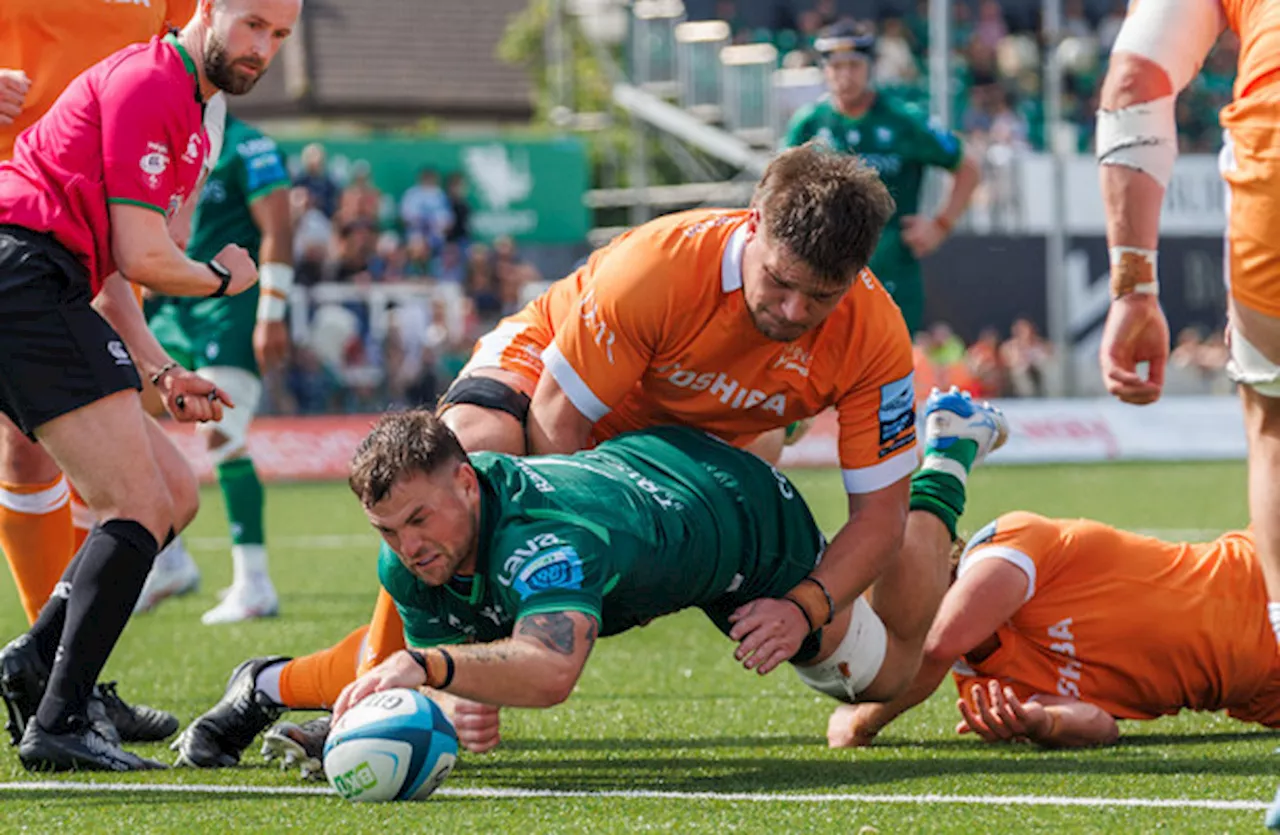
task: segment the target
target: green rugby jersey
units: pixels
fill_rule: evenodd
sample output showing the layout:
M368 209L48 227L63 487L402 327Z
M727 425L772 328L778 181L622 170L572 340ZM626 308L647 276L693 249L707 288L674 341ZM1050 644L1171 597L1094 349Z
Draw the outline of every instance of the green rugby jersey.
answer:
M379 578L399 608L409 645L420 647L468 641L488 642L511 636L514 623L524 616L553 611L578 611L598 619L601 635L611 635L690 606L703 607L722 630L728 630L727 613L753 598L782 596L812 570L825 544L808 508L789 481L764 461L692 428L665 427L622 435L573 456L516 457L484 452L471 456L482 490L476 574L467 589L456 582L436 588L419 581L384 543L379 556Z
M856 154L877 171L897 203L897 208L885 229L869 266L892 294L896 284L905 284L919 274L918 262L901 239L901 217L918 213L920 194L926 169L933 166L955 171L963 160L963 146L957 134L930 126L924 116L878 92L871 106L861 117L851 118L839 112L827 97L797 111L789 124L784 144L790 148L815 139L838 152Z

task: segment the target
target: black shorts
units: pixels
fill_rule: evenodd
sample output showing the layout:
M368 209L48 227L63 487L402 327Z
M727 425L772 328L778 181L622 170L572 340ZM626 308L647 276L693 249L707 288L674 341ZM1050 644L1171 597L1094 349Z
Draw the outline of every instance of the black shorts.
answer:
M19 227L0 225L0 409L34 440L36 428L53 419L125 389L141 390L141 380L128 350L115 330L91 307L92 291L85 269L73 255L50 236Z

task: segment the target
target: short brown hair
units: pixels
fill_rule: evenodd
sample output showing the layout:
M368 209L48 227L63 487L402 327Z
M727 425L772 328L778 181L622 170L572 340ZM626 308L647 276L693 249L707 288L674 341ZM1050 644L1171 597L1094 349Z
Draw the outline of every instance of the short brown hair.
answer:
M433 474L448 463L466 463L468 458L459 441L449 428L432 412L420 409L389 413L381 417L358 446L350 465L349 486L365 507L371 507L384 499L399 480L417 473Z
M885 226L895 209L895 203L876 171L854 156L833 152L814 142L783 151L768 165L754 193L752 205L759 209L767 234L810 268L819 279L833 283L849 282L867 265Z

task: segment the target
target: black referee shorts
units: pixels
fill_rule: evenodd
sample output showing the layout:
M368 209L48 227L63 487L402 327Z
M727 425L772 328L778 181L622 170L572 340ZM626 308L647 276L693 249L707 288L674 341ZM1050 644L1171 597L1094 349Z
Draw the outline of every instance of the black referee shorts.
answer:
M92 293L87 273L76 257L50 236L20 227L0 225L0 409L34 440L36 429L49 421L124 389L141 390L141 381L128 350L115 330L91 307Z

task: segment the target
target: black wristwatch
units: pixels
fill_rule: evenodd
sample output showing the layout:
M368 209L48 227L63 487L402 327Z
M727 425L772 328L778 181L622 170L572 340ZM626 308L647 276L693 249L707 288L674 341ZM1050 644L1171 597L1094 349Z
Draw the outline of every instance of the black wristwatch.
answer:
M212 272L220 279L221 283L217 290L210 294L207 298L219 298L225 296L232 279L232 274L227 268L215 260L208 260L207 265Z

